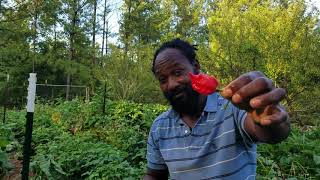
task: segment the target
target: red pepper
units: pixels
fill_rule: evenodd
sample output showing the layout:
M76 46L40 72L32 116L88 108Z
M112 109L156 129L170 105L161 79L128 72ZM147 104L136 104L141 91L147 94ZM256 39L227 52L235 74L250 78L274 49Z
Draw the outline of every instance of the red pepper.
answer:
M219 83L217 79L215 77L204 74L201 74L195 75L191 73L189 73L189 76L191 80L192 86L193 89L199 93L204 95L208 95L211 94L216 91L216 89Z

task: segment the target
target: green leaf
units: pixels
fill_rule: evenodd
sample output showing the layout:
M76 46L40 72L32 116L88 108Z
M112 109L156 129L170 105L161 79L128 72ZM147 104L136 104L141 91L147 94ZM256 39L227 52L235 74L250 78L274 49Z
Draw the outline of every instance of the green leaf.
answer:
M51 165L50 160L48 160L46 161L41 163L40 166L41 171L48 177L46 178L50 178L48 179L52 178L52 175L50 171L50 163Z
M313 155L313 159L316 165L320 165L320 156L316 155Z
M0 139L0 148L5 147L9 144L9 141L7 139L1 138Z

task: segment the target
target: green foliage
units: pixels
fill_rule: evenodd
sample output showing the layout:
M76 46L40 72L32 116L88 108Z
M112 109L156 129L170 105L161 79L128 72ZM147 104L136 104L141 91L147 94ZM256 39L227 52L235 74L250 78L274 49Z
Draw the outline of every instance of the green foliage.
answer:
M112 53L110 58L106 63L105 72L105 77L104 79L107 83L107 87L109 88L110 98L117 100L131 100L137 102L145 102L149 103L164 102L163 98L157 83L158 83L154 77L151 71L152 59L152 50L151 46L138 44L134 47L130 47L129 51L133 51L129 56L125 58L121 55L125 52L118 48L113 46L111 47Z
M308 130L304 130L295 127L287 140L279 144L275 145L260 145L258 149L259 153L258 162L258 167L257 172L260 178L265 177L269 177L266 179L277 178L281 178L286 179L290 178L305 179L316 179L320 178L320 165L319 161L320 149L320 128L314 127Z
M201 64L202 71L217 76L223 86L244 72L255 70L261 70L274 81L275 85L287 89L288 95L284 101L294 122L303 128L309 125L319 128L320 89L319 85L320 47L319 10L308 10L305 0L280 1L270 0L228 0L210 1L202 0L186 1L182 0L124 1L119 11L121 15L118 43L107 41L107 53L100 54L99 44L94 44L92 37L93 31L92 13L94 6L94 0L54 0L4 1L0 2L0 96L2 101L8 95L4 93L6 75L10 73L10 81L8 85L10 89L9 101L24 106L28 73L33 71L33 65L38 78L38 83L66 84L67 76L71 76L71 84L91 86L90 93L98 95L93 97L91 102L84 103L77 99L66 102L56 99L49 103L39 97L34 123L33 146L33 166L36 179L58 179L79 178L98 179L102 177L111 179L136 178L140 177L145 167L145 158L146 138L153 119L167 107L159 105L138 103L166 103L151 70L154 50L163 42L178 37L198 45L197 57ZM287 141L277 146L259 145L259 177L268 179L287 178L310 179L319 177L319 155L318 148L319 130L315 128L307 132L295 129ZM25 122L25 112L11 111L8 115L9 123L0 127L0 174L8 170L7 153L15 150L21 155ZM107 95L106 114L102 114L102 93L105 82L107 86ZM101 23L97 14L96 30L99 35ZM64 97L65 91L56 92L60 97ZM92 56L96 56L97 65L92 61ZM106 36L110 36L110 26ZM87 157L85 153L94 155ZM78 162L76 158L84 159ZM69 147L68 144L79 148Z
M77 136L71 136L67 134L63 134L44 145L40 143L36 148L37 155L33 158L32 167L37 176L41 177L45 177L49 179L95 179L99 178L118 179L122 179L125 177L132 177L138 175L136 170L130 166L130 165L125 159L125 153L117 150L111 146L105 143L95 141L93 137L85 134Z
M299 117L298 113L307 114L304 111L314 114L319 107L319 98L311 100L310 96L315 97L313 92L318 91L319 85L315 80L319 79L319 71L314 69L320 65L319 42L319 33L316 29L319 20L317 11L312 11L307 14L307 7L304 0L299 0L279 2L274 0L260 1L256 0L252 1L246 0L233 1L227 0L222 0L215 3L215 10L209 15L208 20L211 54L212 60L208 59L207 64L211 64L209 71L214 72L220 79L223 84L226 84L243 73L254 70L259 70L263 72L274 81L275 85L287 89L288 95L284 102L287 105L290 112L297 122L304 124L310 123Z
M11 151L14 142L12 129L14 126L14 124L0 124L0 177L4 175L5 173L13 168L8 159L8 155L7 152Z
M0 28L0 90L4 87L6 74L10 74L11 79L10 86L14 95L12 99L18 103L25 102L18 97L25 96L22 85L26 84L27 74L32 71L34 63L39 83L62 84L70 83L67 77L71 77L71 84L89 86L91 94L95 94L97 89L107 83L109 98L113 100L130 100L136 102L166 104L157 82L150 70L155 49L164 41L179 37L197 45L198 50L197 57L201 64L202 71L217 76L223 86L244 72L255 70L261 70L274 81L275 85L286 89L289 95L283 100L294 120L302 125L307 124L316 125L317 110L320 106L319 91L320 42L319 19L319 11L315 9L308 9L305 0L282 1L268 0L264 1L256 0L226 0L212 1L198 0L192 1L174 0L137 1L129 0L124 1L119 9L121 16L119 24L118 42L107 42L107 52L100 56L98 44L94 45L97 41L92 41L93 31L92 13L95 1L91 0L57 0L51 1L31 0L24 3L2 1ZM101 18L97 14L95 30L98 37L100 31ZM62 88L57 94L62 97L66 94ZM97 1L98 7L104 1ZM107 36L111 33L108 26ZM309 114L313 118L304 118ZM94 54L96 59L92 59Z
M101 97L94 97L92 102L85 103L77 99L70 101L59 101L55 103L45 104L37 104L34 119L32 147L32 162L31 166L35 179L99 179L104 178L111 179L140 178L144 172L146 167L145 152L146 154L146 141L151 124L155 117L166 109L165 106L154 104L147 105L134 103L125 101L112 101L108 100L106 104L106 114L102 115L101 104ZM22 145L24 138L20 138L24 131L25 118L23 115L25 112L10 111L8 119L9 122L15 122L15 127L9 132L13 132ZM17 152L21 151L21 147L16 149Z
M146 166L146 142L150 127L156 116L168 108L161 105L136 103L125 101L112 101L108 100L106 104L106 113L102 115L101 104L101 96L93 97L93 101L86 103L76 99L72 101L59 101L54 104L37 104L35 113L33 137L32 145L33 149L31 166L34 173L33 179L126 179L124 178L139 179L144 174ZM258 147L258 158L257 179L277 179L282 178L287 179L291 178L302 179L315 179L319 178L320 173L320 163L319 159L320 155L320 130L318 126L309 127L305 129L298 128L294 123L292 132L288 139L280 144L274 145L260 144ZM23 131L25 120L25 112L9 111L9 125L3 128L3 132L7 132L5 137L9 137L7 142L15 146L15 151L21 152L21 145L15 145L13 137L17 138L20 143L24 142L20 135Z

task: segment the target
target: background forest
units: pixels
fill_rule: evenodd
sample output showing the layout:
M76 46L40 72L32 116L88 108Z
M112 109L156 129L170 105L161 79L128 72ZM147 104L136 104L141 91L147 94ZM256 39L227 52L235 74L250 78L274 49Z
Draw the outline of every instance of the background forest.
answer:
M25 107L29 72L37 72L37 83L45 85L67 85L65 86L38 86L33 139L32 177L48 179L125 179L137 179L142 176L145 166L145 143L150 125L156 116L167 108L166 102L151 71L152 55L162 42L178 37L197 45L198 51L197 55L203 72L216 76L223 86L242 73L254 70L260 70L273 80L276 86L286 88L288 96L282 101L289 111L293 125L293 131L288 140L276 146L260 145L260 153L257 178L276 179L316 179L320 177L320 110L320 11L304 0L126 0L117 2L108 0L0 0L0 87L1 119L5 119L0 125L0 174L8 179L11 170L17 168L12 162L20 162L25 119ZM111 13L119 13L119 32L114 32L111 25L116 21ZM107 99L106 112L102 110L105 87ZM84 103L85 95L89 96Z

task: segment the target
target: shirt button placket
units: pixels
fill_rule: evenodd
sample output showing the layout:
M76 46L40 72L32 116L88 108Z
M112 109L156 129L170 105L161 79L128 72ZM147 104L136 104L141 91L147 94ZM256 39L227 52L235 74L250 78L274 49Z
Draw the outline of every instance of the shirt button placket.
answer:
M185 147L187 147L191 145L190 139L191 141L191 135L189 134L190 132L187 128L189 127L185 127L184 132L185 137L183 138L184 140ZM191 149L187 148L184 150L188 151Z

